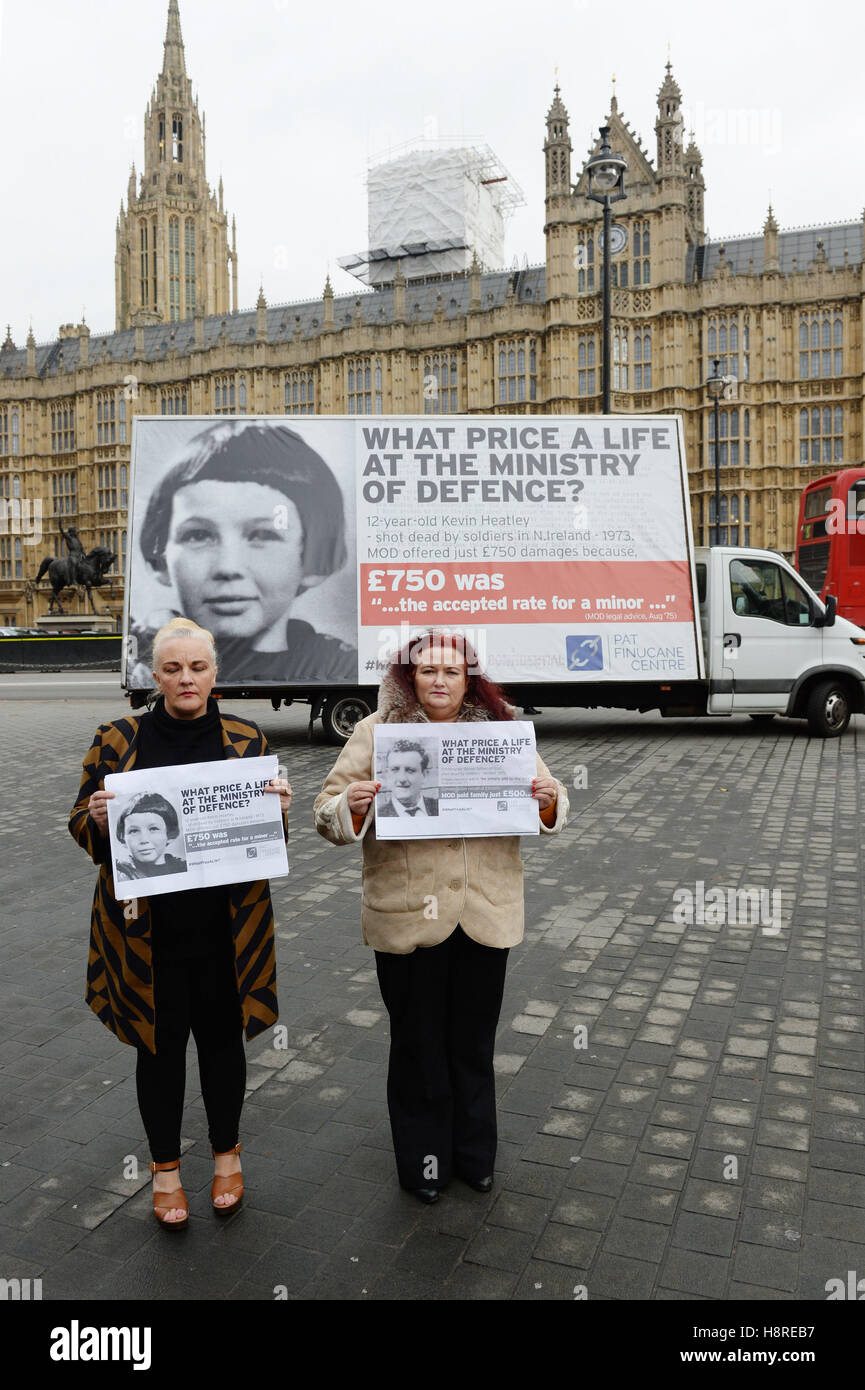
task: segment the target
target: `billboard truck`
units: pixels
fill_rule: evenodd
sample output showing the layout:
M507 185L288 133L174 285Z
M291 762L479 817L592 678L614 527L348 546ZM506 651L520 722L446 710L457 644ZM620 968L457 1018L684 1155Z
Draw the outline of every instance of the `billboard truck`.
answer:
M134 420L122 683L137 708L154 688L149 652L155 631L173 615L187 616L214 633L219 660L218 691L222 696L309 702L311 727L319 716L330 739L342 741L372 708L391 654L416 633L435 626L459 630L471 641L483 666L517 705L658 710L665 716L785 715L808 720L811 732L826 737L844 732L852 713L865 709L865 635L823 603L775 552L733 547L694 549L681 421L678 416L467 416L189 417L137 415Z

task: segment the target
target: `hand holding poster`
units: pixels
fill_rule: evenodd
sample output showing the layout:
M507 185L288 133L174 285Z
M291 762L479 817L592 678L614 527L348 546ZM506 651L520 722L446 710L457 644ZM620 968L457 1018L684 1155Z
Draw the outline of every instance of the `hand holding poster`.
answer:
M107 803L114 883L118 898L143 893L148 895L287 875L288 867L279 796L263 790L277 774L279 764L275 755L265 757L196 763L112 774L105 778L105 789L115 794ZM131 889L126 896L121 890L127 883Z
M487 722L480 723L404 724L375 725L374 748L376 778L382 785L375 801L375 830L378 839L432 838L540 834L538 805L531 795L536 766L534 725L527 721Z

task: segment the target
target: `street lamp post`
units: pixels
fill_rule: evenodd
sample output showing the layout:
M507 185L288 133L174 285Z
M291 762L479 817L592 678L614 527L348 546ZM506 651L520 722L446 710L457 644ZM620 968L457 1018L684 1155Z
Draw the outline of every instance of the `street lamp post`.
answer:
M603 290L602 303L603 323L602 366L603 414L610 414L610 389L611 385L610 354L610 272L611 204L624 198L624 176L627 166L625 159L611 151L609 140L610 126L600 126L601 145L599 151L588 162L586 169L588 184L588 198L603 205Z
M713 364L713 372L706 382L706 389L713 402L714 412L714 457L715 479L716 545L720 545L720 442L719 419L719 403L724 394L727 384L726 378L719 373L720 360L715 358ZM708 532L711 538L711 525Z

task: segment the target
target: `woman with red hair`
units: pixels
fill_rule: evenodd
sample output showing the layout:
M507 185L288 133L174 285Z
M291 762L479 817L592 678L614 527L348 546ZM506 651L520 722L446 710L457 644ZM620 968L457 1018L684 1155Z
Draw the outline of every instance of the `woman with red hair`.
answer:
M432 629L411 641L395 658L381 683L376 712L359 722L327 778L313 809L318 832L335 844L363 842L363 940L375 950L378 980L392 1026L387 1093L399 1183L426 1203L434 1202L455 1175L482 1193L491 1189L497 1140L493 1054L509 948L523 940L523 867L517 835L458 839L377 840L374 821L374 726L379 723L427 723L513 720L513 711L501 690L482 673L472 646L461 633ZM564 828L568 807L567 793L538 756L532 794L538 801L541 833L552 834Z

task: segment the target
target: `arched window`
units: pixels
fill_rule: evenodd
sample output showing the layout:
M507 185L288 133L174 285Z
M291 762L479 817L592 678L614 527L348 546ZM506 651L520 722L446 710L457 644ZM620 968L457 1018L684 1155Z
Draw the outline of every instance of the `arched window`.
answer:
M195 306L196 280L195 251L195 230L193 218L185 218L185 317L190 317L194 314Z
M174 161L181 162L183 158L183 122L181 114L174 114L172 122L172 157Z
M178 217L170 217L169 222L169 303L171 321L177 321L181 318L180 311L180 226Z
M536 356L535 339L528 339L521 342L511 342L499 349L498 401L503 402L520 402L537 399ZM526 372L527 348L528 354L529 370Z
M156 309L158 302L158 259L157 255L158 239L158 219L153 217L151 227L151 246L152 250L151 265L151 287L152 291L151 302L152 306Z
M800 462L812 464L843 461L843 407L816 407L802 408L799 415L800 449Z
M147 308L149 292L149 264L148 241L148 225L146 220L142 219L139 225L140 280L140 297L142 306Z
M834 311L827 311L818 319L818 314L802 315L799 328L799 373L801 380L826 378L843 375L843 322L841 316Z

